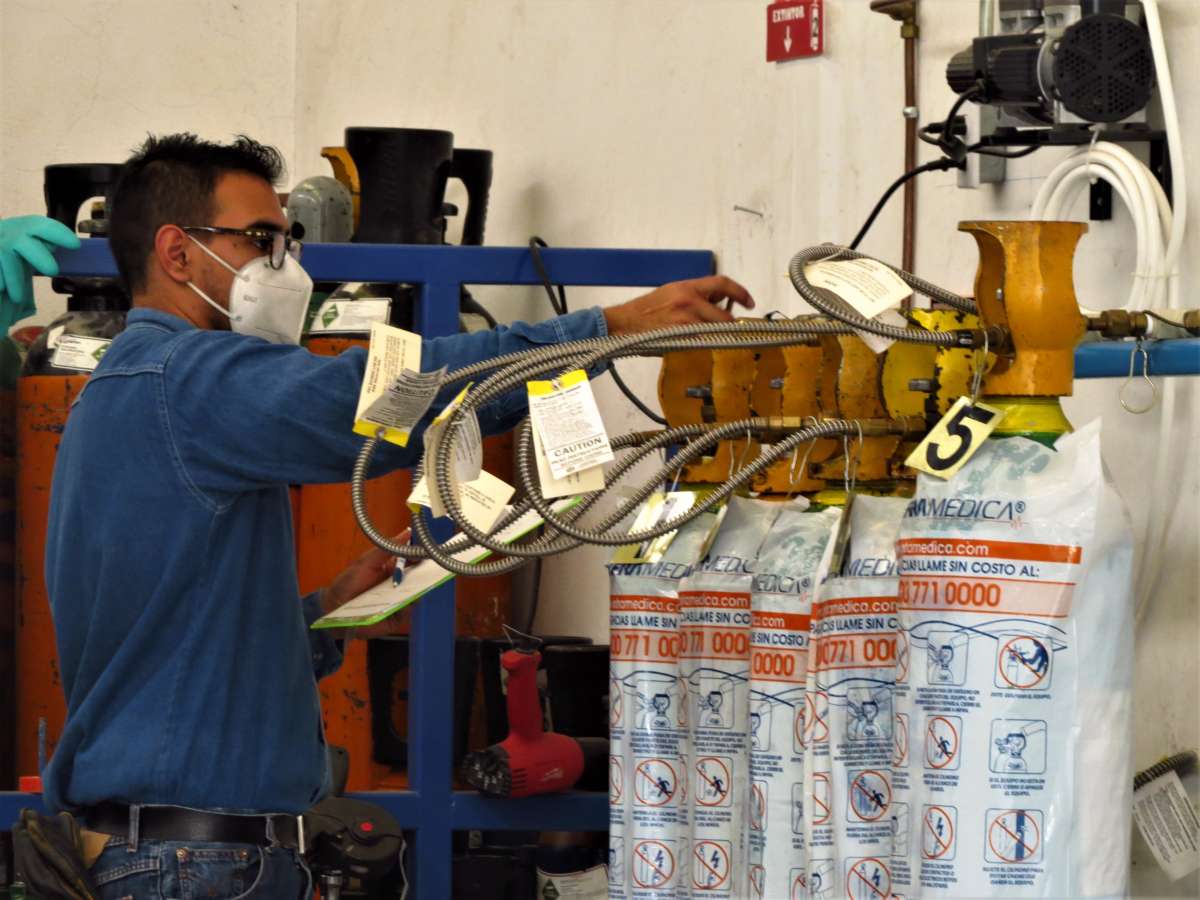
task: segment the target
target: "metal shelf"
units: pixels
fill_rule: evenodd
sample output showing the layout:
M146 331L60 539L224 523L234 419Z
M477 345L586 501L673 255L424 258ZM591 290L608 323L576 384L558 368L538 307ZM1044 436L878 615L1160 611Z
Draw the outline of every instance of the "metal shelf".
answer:
M367 792L355 795L385 807L415 833L412 872L413 896L419 900L443 900L451 895L452 832L464 830L607 830L608 821L607 795L576 792L517 800L495 800L453 789L452 710L446 701L453 678L455 615L454 581L426 595L412 610L410 650L408 791ZM302 262L314 280L404 282L417 286L416 329L426 338L456 333L462 284L540 285L527 248L346 244L306 244ZM653 287L672 281L711 275L716 266L712 252L688 250L628 250L551 248L543 251L543 260L555 282L572 286ZM88 239L79 250L58 254L62 275L114 275L116 270L105 240ZM41 806L41 796L0 792L0 822L14 822L22 806Z

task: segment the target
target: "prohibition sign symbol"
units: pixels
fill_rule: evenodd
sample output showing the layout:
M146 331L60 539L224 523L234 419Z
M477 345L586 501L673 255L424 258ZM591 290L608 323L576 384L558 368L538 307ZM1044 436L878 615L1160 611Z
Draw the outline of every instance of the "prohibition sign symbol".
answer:
M728 799L731 781L729 768L723 760L713 757L705 757L698 760L696 764L696 770L699 775L697 801L704 806L716 806L721 805Z
M807 900L807 887L804 874L804 870L798 869L793 871L790 889L790 900Z
M812 797L814 804L814 825L826 824L831 817L830 782L828 773L813 773L813 790Z
M765 871L763 865L752 865L749 869L749 880L750 886L755 897L761 899L764 895L764 891Z
M989 847L998 859L1005 863L1024 863L1036 856L1040 843L1040 831L1034 816L1024 810L1007 810L996 816L989 825L988 832Z
M906 714L896 713L895 718L893 741L893 765L900 766L907 764L909 735L908 730L908 718Z
M750 807L750 830L764 831L766 822L766 783L754 781L751 786Z
M635 796L640 804L657 807L666 805L674 798L677 786L676 773L670 763L661 759L647 759L639 761L635 773Z
M891 896L890 885L890 871L881 861L872 858L858 860L851 868L847 878L847 893L851 900L884 900ZM875 883L875 878L879 878L879 884ZM873 866L875 871L867 872Z
M936 769L942 769L948 767L956 758L959 748L959 735L953 724L946 717L934 716L929 719L927 724L926 745L926 758L928 765Z
M999 674L1006 683L1014 688L1026 690L1038 687L1049 673L1049 650L1043 642L1035 638L1027 636L1019 636L1008 640L1001 649L998 661Z
M926 808L924 815L924 832L922 844L922 854L924 858L934 860L942 857L949 853L953 846L954 836L954 825L953 820L947 811L938 806L931 806Z
M693 845L693 886L701 890L715 890L723 887L729 873L729 853L721 844L711 841L699 841Z
M795 746L802 750L806 749L807 745L805 732L806 728L805 724L806 720L805 709L807 702L804 704L799 704L795 707L794 718L794 728Z
M876 770L864 770L855 777L851 785L850 807L856 817L863 821L875 821L881 818L889 808L892 798L891 787L886 776Z
M674 859L670 848L660 841L644 840L634 845L635 866L634 879L636 886L645 888L662 886L669 882L674 873Z
M623 704L622 695L618 687L615 691L610 685L610 726L616 727L622 724Z
M609 773L610 795L610 805L615 805L621 803L623 796L623 766L621 758L617 756L610 756L610 769Z
M829 736L829 728L826 719L828 712L828 695L820 691L805 694L804 728L808 738L807 743L828 741Z
M896 682L906 682L908 677L910 653L909 650L909 640L907 632L901 630L897 632L896 661L897 666L896 677Z

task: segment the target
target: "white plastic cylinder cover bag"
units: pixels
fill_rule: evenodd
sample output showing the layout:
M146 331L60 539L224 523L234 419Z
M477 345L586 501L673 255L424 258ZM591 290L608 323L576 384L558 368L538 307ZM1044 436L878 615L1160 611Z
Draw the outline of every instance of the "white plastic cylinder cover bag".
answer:
M717 517L707 512L680 528L659 562L610 565L610 793L609 896L615 899L674 900L680 875L681 829L686 830L686 761L681 758L681 743L686 737L687 696L679 674L679 584L699 560Z
M688 744L684 754L690 766L689 811L689 839L678 896L697 898L741 898L747 896L748 862L747 806L751 785L749 774L749 685L752 575L760 548L782 504L736 497L729 501L722 524L704 561L685 579L679 590L681 629L680 673L690 694Z
M1102 469L1098 421L1048 447L1020 437L989 440L949 482L921 475L901 525L899 546L901 646L907 646L907 663L897 668L896 713L908 720L907 772L912 805L909 856L913 878L907 897L1118 897L1127 891L1131 808L1130 709L1132 644L1131 585L1132 539L1127 516Z
M806 878L803 827L804 717L810 619L813 595L823 576L841 514L833 508L811 513L794 504L783 507L760 549L753 579L749 700L750 763L748 896L754 900L802 896Z

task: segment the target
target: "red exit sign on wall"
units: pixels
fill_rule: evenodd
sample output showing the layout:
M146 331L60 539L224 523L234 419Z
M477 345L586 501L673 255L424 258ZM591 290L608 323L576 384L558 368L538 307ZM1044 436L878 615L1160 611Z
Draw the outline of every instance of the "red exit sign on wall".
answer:
M824 16L823 11L823 0L780 0L767 6L767 62L777 62L821 55L823 48Z

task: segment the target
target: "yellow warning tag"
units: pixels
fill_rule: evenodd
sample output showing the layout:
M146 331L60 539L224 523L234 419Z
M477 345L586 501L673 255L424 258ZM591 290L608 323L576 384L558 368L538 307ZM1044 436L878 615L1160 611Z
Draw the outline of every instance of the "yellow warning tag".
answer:
M1004 415L1004 410L977 402L973 404L968 396L961 396L905 461L908 466L940 478L949 479L964 465L999 424Z

